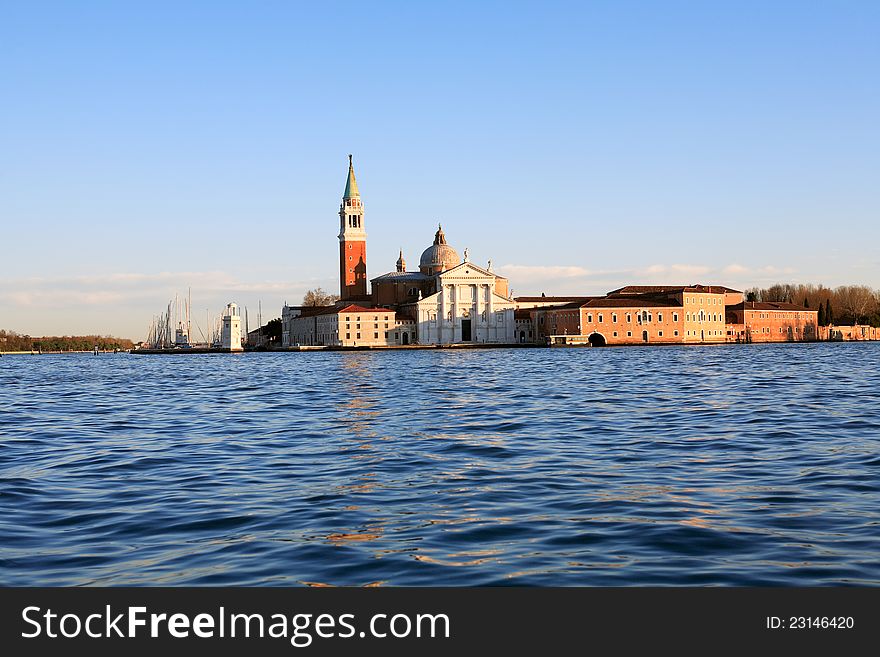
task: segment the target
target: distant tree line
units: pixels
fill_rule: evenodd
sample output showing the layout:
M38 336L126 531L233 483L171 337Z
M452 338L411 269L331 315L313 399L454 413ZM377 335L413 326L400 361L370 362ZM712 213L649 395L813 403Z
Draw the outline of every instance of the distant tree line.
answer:
M858 285L844 285L832 289L822 285L806 284L776 284L767 288L751 288L746 291L746 301L781 302L793 303L818 310L818 322L820 326L864 324L880 327L880 290Z
M0 351L92 351L96 346L101 350L112 350L116 349L125 350L130 349L134 346L132 340L105 336L90 335L84 336L58 336L34 337L27 335L22 335L12 331L0 330Z

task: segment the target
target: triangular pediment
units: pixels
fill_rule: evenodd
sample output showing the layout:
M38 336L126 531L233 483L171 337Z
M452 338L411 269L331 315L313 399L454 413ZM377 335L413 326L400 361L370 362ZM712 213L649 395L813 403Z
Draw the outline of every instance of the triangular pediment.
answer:
M438 275L441 280L447 277L484 278L501 278L494 273L469 261L465 261L443 272Z

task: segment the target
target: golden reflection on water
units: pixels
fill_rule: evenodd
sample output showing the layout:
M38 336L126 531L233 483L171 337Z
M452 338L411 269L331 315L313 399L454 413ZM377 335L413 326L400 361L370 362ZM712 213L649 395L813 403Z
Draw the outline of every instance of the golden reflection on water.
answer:
M333 588L339 586L339 585L322 582L306 581L301 580L300 583L308 587L321 588ZM386 580L382 580L378 581L375 581L360 585L359 586L363 588L379 587L385 584Z
M463 567L479 565L492 561L497 561L502 551L498 548L451 553L443 558L432 557L426 554L412 554L413 558L417 561L446 566Z
M383 536L383 527L376 525L362 531L352 532L333 533L326 536L325 540L335 545L343 545L348 543L367 542L377 540Z

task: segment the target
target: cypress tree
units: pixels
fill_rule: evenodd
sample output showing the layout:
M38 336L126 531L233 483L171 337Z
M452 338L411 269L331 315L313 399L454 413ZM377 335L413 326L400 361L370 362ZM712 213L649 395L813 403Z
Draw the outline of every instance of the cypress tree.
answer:
M826 303L826 307L825 316L826 325L832 325L834 322L834 317L833 312L829 298Z
M818 315L817 322L818 326L825 326L825 310L824 305L820 303L818 310Z
M809 302L807 297L805 297L804 300L803 305L805 308L809 308L810 307Z

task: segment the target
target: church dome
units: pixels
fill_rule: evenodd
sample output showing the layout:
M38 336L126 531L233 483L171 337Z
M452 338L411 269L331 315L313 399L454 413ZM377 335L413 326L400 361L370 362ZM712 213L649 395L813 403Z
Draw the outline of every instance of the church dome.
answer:
M438 227L433 244L422 253L420 260L420 270L424 273L430 275L442 272L458 265L461 261L455 249L446 243L445 235L442 230L442 227Z

